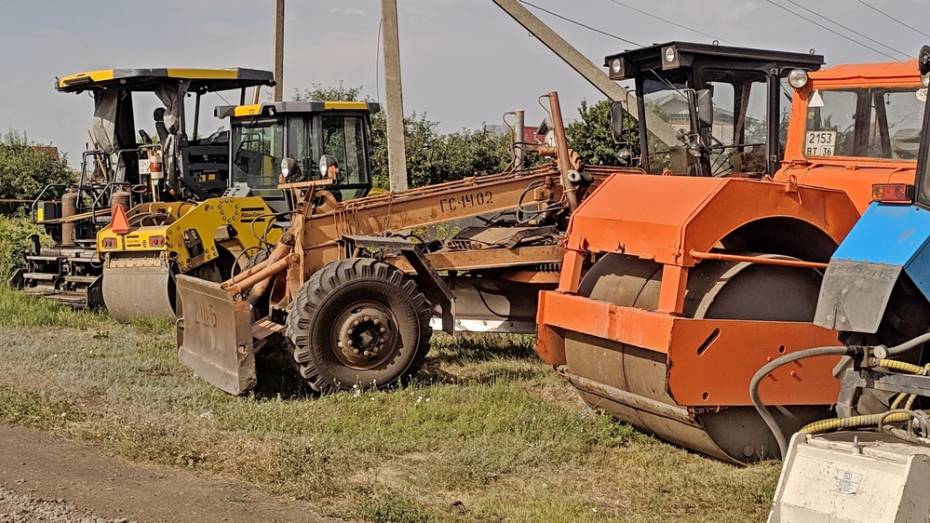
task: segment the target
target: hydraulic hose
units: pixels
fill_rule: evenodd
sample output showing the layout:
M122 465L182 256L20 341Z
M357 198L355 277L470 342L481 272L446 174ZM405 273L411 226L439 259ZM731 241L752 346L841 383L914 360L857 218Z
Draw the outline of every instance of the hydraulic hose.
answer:
M789 363L799 360L818 356L839 355L847 355L851 352L850 348L843 346L828 346L802 350L782 356L761 367L754 375L750 383L750 398L757 412L773 434L779 447L780 454L783 459L787 451L787 444L784 433L766 406L762 403L759 393L759 387L763 379L776 369Z
M856 351L853 347L837 346L821 347L802 350L780 357L768 363L759 369L752 378L750 385L750 398L756 410L773 434L779 447L780 454L784 458L787 451L787 442L783 431L767 408L762 402L759 395L759 387L763 379L776 369L789 363L802 359L820 356L835 355L852 355ZM930 341L930 331L921 335L885 350L887 356L899 355ZM924 374L928 371L923 367L885 358L882 358L878 364L887 368L917 374ZM889 413L881 413L874 423L880 423ZM834 422L844 419L854 419L858 417L824 420ZM909 400L908 405L914 403Z
M917 337L893 347L887 348L886 351L888 356L894 356L899 355L927 342L930 342L930 331Z
M806 434L814 434L833 430L876 425L880 423L893 423L906 421L912 416L906 411L897 411L893 410L877 414L852 416L843 418L834 418L816 421L802 427L798 432Z
M911 374L922 375L926 375L928 370L928 366L921 366L912 364L905 362L884 358L886 359L881 359L877 362L877 366L884 367L889 369Z

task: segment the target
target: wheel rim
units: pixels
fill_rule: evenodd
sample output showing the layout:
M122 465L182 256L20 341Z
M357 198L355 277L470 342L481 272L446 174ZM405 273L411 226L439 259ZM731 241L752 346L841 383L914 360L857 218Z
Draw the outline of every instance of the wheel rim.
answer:
M336 317L331 334L331 347L334 354L341 363L349 367L361 370L375 368L390 360L400 348L396 319L390 309L382 303L371 301L354 302L343 309Z

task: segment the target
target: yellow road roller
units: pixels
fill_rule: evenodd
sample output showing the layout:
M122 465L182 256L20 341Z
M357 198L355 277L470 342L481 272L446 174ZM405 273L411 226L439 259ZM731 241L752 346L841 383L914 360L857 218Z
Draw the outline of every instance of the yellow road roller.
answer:
M302 101L216 107L216 117L230 119L229 187L223 195L196 203L184 202L151 202L138 205L123 213L117 210L110 223L98 233L96 246L103 265L102 293L104 303L111 316L122 322L137 317L175 317L175 274L186 274L213 281L223 281L267 256L288 223L292 207L289 193L278 187L283 183L330 178L330 193L340 200L366 196L371 189L370 156L370 115L379 110L376 103L339 101Z

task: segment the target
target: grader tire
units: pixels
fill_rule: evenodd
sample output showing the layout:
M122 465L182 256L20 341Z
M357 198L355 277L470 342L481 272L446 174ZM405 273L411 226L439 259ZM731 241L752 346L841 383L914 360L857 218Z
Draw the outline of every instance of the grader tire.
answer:
M330 263L314 274L302 287L291 305L286 326L286 336L290 342L293 358L302 377L314 391L328 393L355 388L382 389L404 382L422 366L429 348L431 311L428 302L415 283L393 266L368 258L354 258Z

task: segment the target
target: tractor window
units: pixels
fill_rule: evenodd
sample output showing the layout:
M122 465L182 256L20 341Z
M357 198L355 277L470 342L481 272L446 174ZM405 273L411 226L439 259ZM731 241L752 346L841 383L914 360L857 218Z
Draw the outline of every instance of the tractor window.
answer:
M721 70L704 70L703 75L706 88L711 90L713 105L713 124L705 141L709 151L710 175L717 176L733 172L748 173L765 173L767 169L767 109L768 91L765 75L755 71Z
M911 160L915 159L919 142L920 122L924 102L917 97L917 87L902 89L868 89L818 90L811 93L808 104L804 149L806 157L862 157Z
M233 150L233 181L247 183L254 194L269 197L282 196L278 187L281 162L284 156L284 125L279 121L251 121L234 127L232 146Z
M916 160L920 137L921 120L923 104L914 90L899 91L873 90L869 137L869 157Z
M312 137L312 120L301 116L291 116L288 120L288 140L287 155L295 160L301 172L301 178L288 181L301 181L310 179L317 173L316 160L318 157L314 159L314 151L311 150Z
M323 148L322 153L334 156L339 164L341 177L339 183L342 185L367 184L369 179L365 146L365 127L363 118L358 116L331 116L327 115L322 118ZM352 189L341 190L343 199L349 199L355 197L362 190Z
M687 151L687 136L690 131L690 122L689 103L683 91L684 86L671 86L646 78L643 87L643 96L646 118L648 162L644 167L648 172L658 174L667 170L674 174L687 174L690 160ZM664 129L664 140L654 130Z

